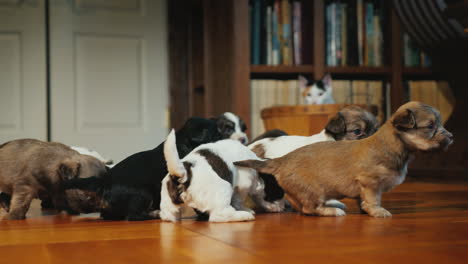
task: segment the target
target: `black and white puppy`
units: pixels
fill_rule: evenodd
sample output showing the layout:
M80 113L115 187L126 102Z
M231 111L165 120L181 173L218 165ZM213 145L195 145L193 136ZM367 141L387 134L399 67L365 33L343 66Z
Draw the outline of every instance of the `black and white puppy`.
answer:
M173 130L165 141L164 152L169 172L163 180L161 192L160 219L168 221L175 221L180 220L181 209L185 206L190 207L201 213L209 214L209 221L214 222L247 221L255 219L253 210L244 207L244 201L249 194L256 204L267 211L278 212L284 209L275 203L269 203L264 200L263 186L260 182L256 171L249 169L234 166L233 162L245 159L259 159L254 153L238 141L230 139L222 140L215 143L204 144L196 148L181 161L176 146L176 140Z
M100 198L100 202L96 203L96 211L101 212L101 217L107 220L144 220L157 218L158 214L160 202L161 182L167 173L167 169L163 151L163 142L154 149L137 153L128 157L111 168L103 178L93 177L82 179L74 179L69 182L67 188L72 189L82 189L96 192ZM177 139L177 143L176 147L179 154L183 157L198 146L205 143L214 142L222 138L218 130L216 122L212 120L201 118L189 118L182 128L174 134Z
M242 144L246 145L249 141L247 136L245 132L247 129L245 122L237 115L230 112L225 112L225 113L215 118L212 119L216 121L220 133L221 133L223 139L229 138L231 139L240 141Z

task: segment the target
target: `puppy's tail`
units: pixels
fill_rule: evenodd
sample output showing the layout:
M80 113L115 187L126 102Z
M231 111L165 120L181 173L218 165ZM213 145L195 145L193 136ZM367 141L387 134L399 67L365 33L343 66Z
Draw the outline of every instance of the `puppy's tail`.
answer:
M242 160L244 161L240 161L234 162L234 165L242 167L246 167L254 169L261 173L270 174L274 175L274 173L276 170L275 166L273 166L274 160L263 160L265 161L259 160Z
M169 174L172 176L176 176L182 178L186 175L186 170L181 161L179 157L179 156L176 145L176 139L174 129L172 129L166 140L164 144L164 154Z

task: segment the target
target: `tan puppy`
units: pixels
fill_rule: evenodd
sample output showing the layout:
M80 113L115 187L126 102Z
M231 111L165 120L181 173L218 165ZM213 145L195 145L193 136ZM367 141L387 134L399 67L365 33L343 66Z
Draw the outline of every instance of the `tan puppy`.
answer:
M381 194L404 182L407 171L407 164L416 151L433 151L447 148L453 141L453 135L445 129L441 123L439 111L429 106L418 102L410 102L400 107L394 115L373 135L365 139L352 141L320 142L300 148L280 158L263 161L253 160L236 162L235 165L249 167L256 169L260 172L273 174L281 187L285 190L287 199L297 210L305 214L314 214L324 216L340 216L346 213L340 208L325 207L325 201L331 199L340 199L346 197L360 199L360 205L362 210L375 217L390 217L391 213L381 207Z
M84 177L97 176L106 172L106 167L102 162L92 156L82 155L63 144L52 142L45 142L33 139L21 139L8 142L0 145L0 190L2 193L2 200L1 205L9 212L6 216L7 219L24 219L33 198L37 198L50 197L56 209L60 210L68 208L66 202L65 193L62 187L62 181L77 177Z

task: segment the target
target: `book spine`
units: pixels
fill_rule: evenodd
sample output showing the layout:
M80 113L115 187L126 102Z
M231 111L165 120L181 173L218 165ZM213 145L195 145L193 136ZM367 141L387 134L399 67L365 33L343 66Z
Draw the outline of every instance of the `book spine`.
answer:
M260 0L260 64L266 64L267 62L267 34L266 7L266 0Z
M374 10L375 8L374 15L374 48L375 66L383 66L383 34L382 25L383 17L383 5L382 0L376 0L375 3Z
M270 4L266 9L266 39L267 59L267 65L271 65L273 64L272 47L272 7Z
M359 57L358 40L358 22L356 5L356 1L351 1L348 3L347 16L347 64L353 66L358 65L359 61L358 62Z
M366 30L366 47L367 61L366 65L369 66L375 66L374 47L373 34L374 36L374 25L373 27L374 17L373 13L374 9L373 4L372 2L367 2L366 4L365 17L366 17L365 21L366 25L365 24Z
M364 8L363 4L363 0L357 0L356 8L357 18L357 28L358 48L358 64L360 65L364 65L364 42L365 44L364 37L364 21L363 8Z
M332 54L331 43L332 36L331 31L331 5L328 1L325 7L325 15L326 39L326 48L325 52L326 56L326 63L328 66L332 66L332 59L331 52Z
M330 25L331 31L330 29L331 34L330 47L331 45L330 52L330 57L331 55L330 62L331 60L330 66L335 66L337 65L336 48L336 3L331 3L330 6Z
M260 64L260 34L261 20L260 22L261 17L260 12L261 14L260 4L261 0L254 0L253 3L253 18L252 16L253 22L252 37L253 41L252 54L252 64Z
M426 67L431 67L432 65L432 61L430 57L425 53L424 53L420 56L423 56L424 60L423 65L421 66Z
M279 36L280 38L279 21L279 14L280 10L279 5L279 0L275 0L274 3L272 13L272 64L275 65L279 65L281 62L280 41Z
M338 1L335 5L335 15L336 15L334 20L336 21L335 38L336 56L336 60L335 65L337 66L341 65L342 61L342 49L341 42L342 44L341 38L343 27L342 29L341 9L341 5L342 5L340 1Z
M301 24L302 18L302 11L301 2L297 1L296 1L294 2L293 3L293 22L294 34L293 38L294 48L294 64L299 65L303 64L302 63L302 28Z
M292 63L291 41L292 40L291 27L291 16L289 0L282 0L282 4L281 8L282 12L283 34L282 48L283 60L283 64L287 65L291 65Z
M411 54L410 45L409 41L410 43L409 37L407 33L404 33L403 36L403 58L404 66L407 67L411 66L411 57L410 52Z
M347 45L347 34L348 30L347 19L347 4L342 2L341 7L341 26L342 24L341 33L341 65L345 66L346 65L348 64L347 59L348 48Z

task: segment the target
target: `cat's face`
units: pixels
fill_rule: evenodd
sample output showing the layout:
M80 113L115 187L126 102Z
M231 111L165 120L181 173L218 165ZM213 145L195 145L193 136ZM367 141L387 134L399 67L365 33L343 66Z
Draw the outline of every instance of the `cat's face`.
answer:
M331 77L328 73L322 80L315 81L311 81L306 78L302 76L299 76L299 85L302 92L302 96L305 104L330 104L335 103L332 96Z

